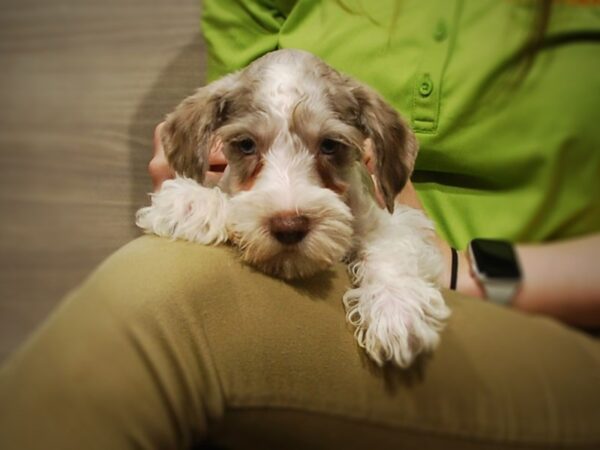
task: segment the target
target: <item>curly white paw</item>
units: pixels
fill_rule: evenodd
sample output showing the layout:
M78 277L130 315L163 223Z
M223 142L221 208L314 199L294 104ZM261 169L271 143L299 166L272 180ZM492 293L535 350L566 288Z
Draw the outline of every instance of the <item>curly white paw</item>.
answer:
M402 368L410 366L417 356L422 353L431 352L439 343L439 335L450 312L437 288L421 280L413 280L402 285L390 286L364 286L349 290L344 297L348 321L355 326L355 336L359 345L364 348L369 357L380 366L389 361Z
M160 191L152 195L152 206L141 208L136 214L136 224L145 231L160 236L186 240L203 244L217 244L227 240L226 222L228 198L219 188L207 188L188 178L179 177L173 180L165 181Z

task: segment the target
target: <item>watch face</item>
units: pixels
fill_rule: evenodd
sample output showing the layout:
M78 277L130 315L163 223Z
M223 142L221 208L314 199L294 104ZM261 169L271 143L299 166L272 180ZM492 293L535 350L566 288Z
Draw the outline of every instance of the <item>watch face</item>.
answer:
M520 277L520 272L513 246L509 242L496 240L476 239L471 242L471 251L474 258L477 269L482 276L492 278L505 278L512 279Z

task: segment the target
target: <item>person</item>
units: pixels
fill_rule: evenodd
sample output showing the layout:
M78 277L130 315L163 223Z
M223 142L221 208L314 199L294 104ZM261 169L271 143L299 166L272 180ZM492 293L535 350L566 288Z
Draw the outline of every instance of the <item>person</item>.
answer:
M196 443L228 448L584 448L598 448L600 412L600 345L595 337L556 321L586 326L599 325L597 269L594 265L600 227L600 159L594 114L600 93L598 42L600 31L598 8L574 2L543 2L540 10L528 2L462 1L321 2L280 0L269 2L204 2L203 26L208 52L209 81L242 67L265 52L286 46L310 50L335 67L376 87L409 121L422 145L414 177L397 200L425 210L437 226L440 247L451 269L451 246L463 250L471 238L490 237L522 242L516 246L525 277L511 308L472 298L484 295L471 274L464 250L458 259L458 292L444 291L453 313L437 350L408 370L374 367L355 345L340 300L349 282L343 266L301 282L288 283L263 275L240 263L229 248L213 248L149 237L139 238L113 255L57 310L51 318L0 370L0 449L186 448ZM172 175L160 145L160 124L155 133L154 156L149 167L155 188ZM216 146L212 160L215 178L226 163ZM450 269L440 283L449 287ZM526 50L537 47L533 60Z

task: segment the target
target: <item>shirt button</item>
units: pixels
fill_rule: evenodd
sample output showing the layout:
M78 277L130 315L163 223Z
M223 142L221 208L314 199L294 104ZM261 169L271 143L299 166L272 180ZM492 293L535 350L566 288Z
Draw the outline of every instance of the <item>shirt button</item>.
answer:
M419 87L419 92L422 97L427 97L432 93L433 89L433 82L428 74L425 74L422 78Z
M438 42L441 42L445 40L448 34L448 32L446 24L444 20L440 20L437 25L434 31L433 35L434 39Z

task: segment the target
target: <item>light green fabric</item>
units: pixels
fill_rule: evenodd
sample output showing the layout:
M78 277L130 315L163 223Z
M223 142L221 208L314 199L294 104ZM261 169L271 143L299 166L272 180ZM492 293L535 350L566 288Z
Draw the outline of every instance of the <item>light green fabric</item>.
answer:
M520 241L544 241L600 231L600 135L597 128L597 114L600 103L600 7L555 3L544 47L520 85L515 84L523 65L518 55L533 29L538 12L529 1L468 0L416 0L265 1L259 2L214 0L205 2L202 28L208 45L209 80L242 67L264 53L277 48L301 48L313 52L338 69L373 86L410 121L422 146L413 180L426 209L449 241L462 249L472 237L497 237Z

